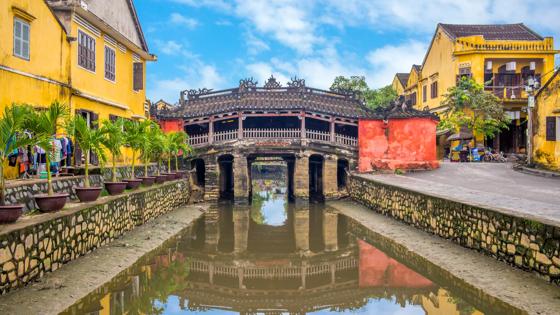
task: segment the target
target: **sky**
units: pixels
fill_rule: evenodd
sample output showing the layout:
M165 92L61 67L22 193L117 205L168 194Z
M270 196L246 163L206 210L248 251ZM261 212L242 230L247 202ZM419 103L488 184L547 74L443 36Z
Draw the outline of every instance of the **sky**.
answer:
M390 84L396 72L409 72L412 64L421 64L436 27L437 23L476 24L501 23L524 23L541 35L559 38L555 46L560 48L560 0L398 0L201 0L135 0L136 7L151 53L158 55L158 61L147 66L147 97L153 101L163 99L171 103L177 102L181 90L204 88L221 89L237 87L240 79L254 77L261 86L272 74L284 85L294 76L305 79L308 86L327 90L336 76L364 75L370 87L377 88Z

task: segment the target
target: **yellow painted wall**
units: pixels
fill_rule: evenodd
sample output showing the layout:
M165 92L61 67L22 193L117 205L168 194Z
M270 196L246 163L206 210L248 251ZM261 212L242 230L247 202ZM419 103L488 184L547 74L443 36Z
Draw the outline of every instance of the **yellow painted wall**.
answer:
M85 32L94 38L96 43L96 71L92 72L83 68L78 65L78 42L74 41L71 48L72 80L72 86L79 91L112 102L129 107L126 110L99 102L84 99L80 97L73 99L72 104L72 109L84 109L92 111L99 115L100 120L108 119L110 114L120 116L126 118L130 118L134 115L144 116L144 104L146 100L145 89L138 91L133 90L133 52L127 48L125 53L105 40L103 34L97 36L79 25L74 20L71 25L71 32L74 37L78 37L78 30ZM105 79L104 65L105 51L106 45L114 49L116 53L116 77L115 82ZM145 66L144 64L144 84L145 82Z
M427 315L460 315L461 311L457 308L457 304L453 303L450 297L450 293L444 289L439 288L437 295L432 296L428 298L424 296L421 297L422 301L422 307ZM475 309L472 315L482 315L483 313Z
M37 106L50 104L54 100L58 100L64 103L69 103L70 91L67 85L69 81L69 46L64 30L46 4L42 1L14 0L3 0L0 6L0 66L14 70L19 73L0 68L0 110L12 103L27 103ZM30 26L30 57L28 61L13 55L14 16L18 16L23 20L30 18L28 22Z
M395 74L395 76L391 85L392 85L393 90L395 90L399 96L404 94L404 87L401 83L397 76Z
M536 100L536 109L535 107L536 118L535 135L533 138L533 155L535 162L548 168L557 170L560 169L560 139L557 138L556 141L546 141L546 117L557 117L557 122L560 117L560 75L556 75L553 79L539 94ZM557 130L557 136L559 133Z

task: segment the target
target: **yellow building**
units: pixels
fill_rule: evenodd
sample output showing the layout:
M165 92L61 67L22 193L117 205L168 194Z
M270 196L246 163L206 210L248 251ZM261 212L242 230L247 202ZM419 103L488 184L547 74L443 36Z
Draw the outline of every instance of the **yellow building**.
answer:
M391 85L393 89L397 92L397 95L404 95L404 91L406 87L408 81L409 75L409 73L396 73Z
M83 115L93 126L102 120L120 117L130 119L145 119L149 110L145 94L146 62L157 60L149 51L132 0L3 0L0 4L0 76L0 110L13 103L24 103L36 106L46 106L56 101L69 105L72 113ZM131 154L125 150L125 163Z
M81 114L91 122L118 117L138 119L146 118L145 71L145 61L155 61L155 56L150 55L132 0L46 0L62 23L70 39L70 75L72 86L71 107L74 112Z
M557 69L549 80L545 82L541 89L536 93L536 102L534 111L535 115L535 122L533 142L533 156L535 162L545 167L557 170L560 170L560 73L560 69Z
M3 0L0 5L0 68L0 110L13 103L26 103L37 106L44 106L55 100L65 103L70 103L71 90L70 85L70 47L68 43L68 36L64 29L45 1L13 0Z
M440 105L447 90L455 85L456 81L463 76L469 77L480 83L484 83L487 91L493 93L503 101L504 109L513 120L509 128L493 139L486 139L486 145L507 153L525 153L527 124L526 117L527 95L524 90L525 81L531 76L545 83L552 75L554 68L554 56L558 51L554 49L553 38L541 36L523 24L472 25L438 24L436 30L417 77L410 76L405 93L418 109L428 109L436 113L446 109Z

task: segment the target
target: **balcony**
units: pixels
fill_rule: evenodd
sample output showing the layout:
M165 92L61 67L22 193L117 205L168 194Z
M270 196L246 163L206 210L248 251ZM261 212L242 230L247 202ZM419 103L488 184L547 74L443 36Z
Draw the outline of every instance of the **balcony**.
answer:
M503 100L511 100L526 101L528 97L527 93L525 91L524 86L516 86L485 86L484 90L493 94L497 97Z
M241 133L238 129L218 132L211 134L205 134L193 135L189 137L189 144L194 147L203 147L212 144L219 144L242 139L257 140L309 140L322 143L356 148L359 140L355 137L331 132L306 129L293 129L243 129Z

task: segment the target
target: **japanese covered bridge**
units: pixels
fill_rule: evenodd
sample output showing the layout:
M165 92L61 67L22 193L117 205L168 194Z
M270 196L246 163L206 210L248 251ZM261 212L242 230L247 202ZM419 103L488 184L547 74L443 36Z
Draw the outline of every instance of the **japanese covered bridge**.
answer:
M368 110L358 95L344 91L328 91L307 87L304 80L295 78L284 87L273 76L260 88L252 78L241 80L239 86L231 89L216 91L205 89L182 91L179 107L158 111L157 118L165 131L184 130L189 134L190 144L197 150L191 165L196 174L195 184L204 187L206 200L229 196L239 200L249 198L251 193L251 166L255 161L273 159L286 163L288 170L288 192L293 197L306 199L312 196L335 198L344 193L347 171L354 169L360 164L360 170L365 171L377 168L395 168L395 161L401 161L400 155L407 155L406 160L420 163L422 168L435 160L435 118L430 113L413 110L400 103L382 111ZM396 142L406 138L407 143L399 142L396 146L390 142L391 135ZM424 149L433 146L433 157ZM409 127L403 128L403 121Z

